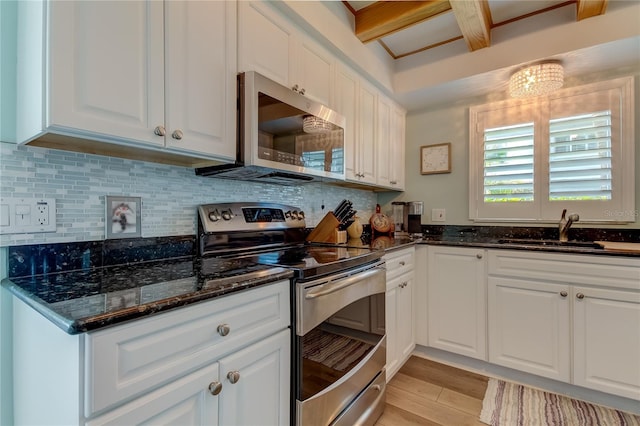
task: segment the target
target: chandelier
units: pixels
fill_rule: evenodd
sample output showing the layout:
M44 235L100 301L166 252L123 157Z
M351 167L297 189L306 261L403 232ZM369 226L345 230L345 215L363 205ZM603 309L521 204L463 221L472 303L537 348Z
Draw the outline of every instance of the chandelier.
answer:
M543 62L529 66L518 71L511 76L509 82L509 92L512 97L519 98L531 97L544 95L552 92L562 87L564 80L564 73L562 65L556 62Z
M332 130L332 124L322 118L311 115L305 115L303 118L303 131L306 133L326 133Z

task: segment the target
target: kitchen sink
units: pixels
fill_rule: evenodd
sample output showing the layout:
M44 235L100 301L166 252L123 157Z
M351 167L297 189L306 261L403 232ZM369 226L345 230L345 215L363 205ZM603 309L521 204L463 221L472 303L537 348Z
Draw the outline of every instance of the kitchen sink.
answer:
M507 239L502 239L498 240L498 243L505 244L511 244L532 245L537 246L560 247L588 248L597 249L602 249L603 247L595 242L583 241L562 241L556 240L534 239L525 239L509 238Z

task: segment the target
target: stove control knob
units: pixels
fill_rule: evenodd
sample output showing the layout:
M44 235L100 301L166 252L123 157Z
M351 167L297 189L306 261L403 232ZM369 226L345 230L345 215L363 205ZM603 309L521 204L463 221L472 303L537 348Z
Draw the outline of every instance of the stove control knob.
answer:
M298 219L300 220L304 220L305 216L304 212L302 211L301 210L298 214Z
M298 219L298 213L295 209L291 214L291 219Z
M292 213L290 210L286 212L285 215L285 219L290 218L291 218Z
M231 210L230 209L228 210L223 210L221 214L223 220L229 220L234 217L234 216Z
M218 211L217 209L212 211L208 214L209 219L213 222L217 222L220 218L220 216Z

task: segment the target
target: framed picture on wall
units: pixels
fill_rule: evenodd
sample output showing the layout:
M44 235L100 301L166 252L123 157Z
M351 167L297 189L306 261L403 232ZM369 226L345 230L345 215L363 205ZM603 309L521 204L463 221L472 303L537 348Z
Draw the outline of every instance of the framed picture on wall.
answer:
M427 145L420 147L421 174L425 175L428 174L451 173L451 143L443 143L441 144Z
M130 238L141 237L141 197L110 196L106 196L106 203L105 218L106 230L105 234L107 239Z

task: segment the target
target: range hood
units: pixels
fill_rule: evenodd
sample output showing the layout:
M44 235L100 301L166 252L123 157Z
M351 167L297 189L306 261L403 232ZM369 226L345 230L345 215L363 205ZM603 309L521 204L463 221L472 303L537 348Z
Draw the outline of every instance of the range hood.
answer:
M196 175L219 178L286 185L296 185L320 180L325 181L341 181L345 180L344 169L344 136L345 118L327 107L306 97L302 94L279 84L255 72L246 72L238 75L238 93L236 161L232 164L227 164L202 167L195 170Z

